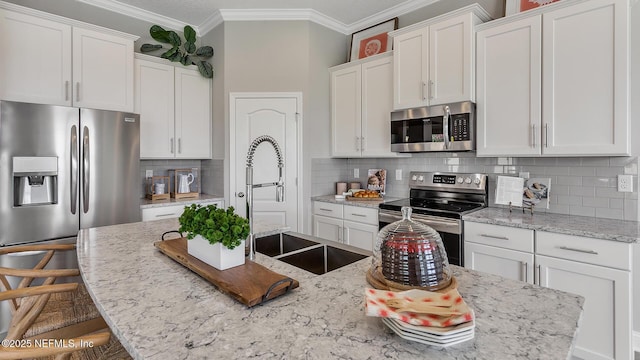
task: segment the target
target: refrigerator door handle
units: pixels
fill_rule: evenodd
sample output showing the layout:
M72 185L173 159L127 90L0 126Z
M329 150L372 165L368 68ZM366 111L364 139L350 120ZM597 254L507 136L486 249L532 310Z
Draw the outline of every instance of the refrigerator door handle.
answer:
M71 139L70 143L71 149L70 148L71 158L71 177L70 191L71 209L71 213L75 215L77 210L78 183L78 141L77 136L78 136L76 124L71 127Z
M89 134L89 130L85 125L83 132L83 150L82 154L83 158L83 210L86 214L89 210L90 186L90 147Z

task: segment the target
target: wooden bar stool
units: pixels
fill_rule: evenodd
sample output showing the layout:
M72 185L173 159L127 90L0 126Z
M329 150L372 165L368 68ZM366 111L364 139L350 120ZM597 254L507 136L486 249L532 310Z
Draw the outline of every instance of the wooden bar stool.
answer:
M40 245L28 245L0 248L0 256L11 253L31 252L35 251L42 252L42 258L33 269L19 269L0 267L0 301L9 300L12 313L11 320L6 338L12 346L0 346L0 360L32 358L67 359L132 359L112 333L99 313L83 284L75 283L54 284L57 278L62 277L79 276L79 269L44 269L56 252L74 250L76 244L42 244ZM7 277L15 277L20 279L20 283L13 290ZM41 284L33 285L34 279L43 279Z

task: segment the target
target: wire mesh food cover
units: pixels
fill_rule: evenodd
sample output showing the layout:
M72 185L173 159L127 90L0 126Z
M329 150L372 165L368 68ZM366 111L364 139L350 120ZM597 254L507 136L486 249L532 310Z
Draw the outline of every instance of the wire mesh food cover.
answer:
M451 283L452 277L447 255L441 237L437 231L425 224L411 220L411 207L402 207L402 219L386 226L379 232L374 252L372 267L372 273L381 272L383 277L387 280L404 285L420 287L430 291L435 291L447 287Z

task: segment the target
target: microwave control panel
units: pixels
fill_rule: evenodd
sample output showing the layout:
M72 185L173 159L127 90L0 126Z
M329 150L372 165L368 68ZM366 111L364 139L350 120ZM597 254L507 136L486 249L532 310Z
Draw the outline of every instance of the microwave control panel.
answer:
M470 131L469 118L470 114L466 113L464 114L457 114L451 115L450 122L450 136L452 141L463 141L470 140Z

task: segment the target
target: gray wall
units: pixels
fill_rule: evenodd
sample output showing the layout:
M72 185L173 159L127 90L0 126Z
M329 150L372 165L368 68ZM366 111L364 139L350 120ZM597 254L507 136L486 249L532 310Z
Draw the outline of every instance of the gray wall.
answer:
M307 21L248 21L244 22L228 22L223 25L224 37L224 82L223 86L224 118L229 120L229 92L302 92L303 96L302 130L303 134L303 153L298 155L303 156L302 179L299 183L304 192L303 198L298 200L304 203L303 219L308 219L306 224L300 224L307 232L310 227L310 208L309 201L303 201L311 196L311 172L310 159L314 156L328 156L330 140L329 85L328 67L344 62L346 51L346 39L344 35ZM225 120L225 174L229 173L229 154L230 148L228 120ZM225 194L228 198L234 194L229 194L230 184L225 183ZM239 157L243 160L237 166L244 166L244 157Z

